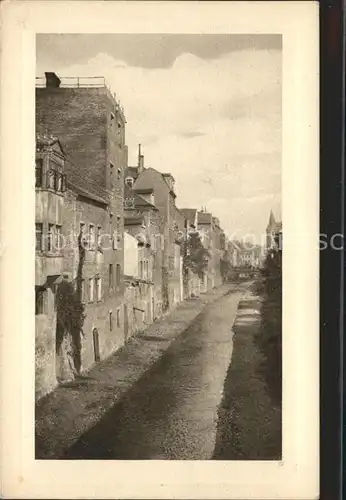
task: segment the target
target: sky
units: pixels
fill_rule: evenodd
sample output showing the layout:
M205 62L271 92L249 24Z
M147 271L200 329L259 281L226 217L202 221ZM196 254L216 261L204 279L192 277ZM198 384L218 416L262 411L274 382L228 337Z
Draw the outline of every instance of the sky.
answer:
M271 209L278 218L281 212L281 136L282 52L280 35L185 35L119 34L59 35L37 35L37 65L36 76L44 76L44 71L53 71L60 76L104 76L108 85L117 96L124 108L127 121L126 132L130 165L137 165L138 143L141 143L146 165L172 174L176 180L177 207L182 208L205 208L219 218L223 228L231 239L247 238L260 243L263 238Z

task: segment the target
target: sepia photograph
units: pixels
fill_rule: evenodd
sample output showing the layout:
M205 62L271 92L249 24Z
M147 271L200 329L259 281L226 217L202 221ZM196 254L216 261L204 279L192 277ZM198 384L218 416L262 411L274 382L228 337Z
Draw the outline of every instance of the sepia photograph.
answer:
M84 498L163 500L290 499L311 500L318 497L319 437L319 257L318 2L62 1L6 1L0 5L2 22L1 81L1 181L0 185L1 345L1 495L5 498L45 499Z
M52 459L209 460L280 460L282 455L281 431L282 287L281 153L282 35L202 34L38 34L36 44L35 291L36 458Z

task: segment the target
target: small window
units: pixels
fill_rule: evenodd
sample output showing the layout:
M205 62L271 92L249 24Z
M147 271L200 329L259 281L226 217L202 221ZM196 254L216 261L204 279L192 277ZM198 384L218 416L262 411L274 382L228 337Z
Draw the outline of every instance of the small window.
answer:
M50 253L53 249L54 243L54 226L53 224L49 224L48 227L48 234L47 249Z
M62 228L60 225L56 225L55 232L55 248L58 252L59 251L62 249Z
M125 184L128 188L132 188L134 183L134 179L131 177L127 177L125 180Z
M109 328L111 332L113 329L113 324L112 311L109 311Z
M80 298L81 302L85 303L85 280L83 279L81 280L80 293Z
M116 119L115 118L115 114L112 112L110 113L111 121L112 123L112 120Z
M102 299L102 282L100 277L98 277L95 279L96 283L96 293L97 301L101 301Z
M141 259L140 264L140 269L139 274L142 279L143 277L143 262Z
M35 287L35 315L44 314L45 312L45 299L46 291L44 287Z
M55 170L52 170L52 169L48 171L47 176L47 187L54 190L56 185L56 174Z
M64 177L62 173L57 172L55 178L55 188L57 192L63 192L64 190Z
M112 178L114 170L114 165L111 161L109 165L110 167L110 174L111 178Z
M116 282L117 286L119 286L121 281L121 268L120 264L117 264L116 267Z
M86 248L87 245L86 244L85 226L85 223L81 222L80 223L80 234L79 232L80 244L84 247L82 248Z
M129 208L134 208L134 198L132 197L130 197L125 199L125 208L131 209Z
M116 312L116 322L118 329L120 326L120 309L117 309Z
M96 240L96 248L100 248L101 244L101 238L102 228L99 224L97 227Z
M89 224L89 231L88 242L88 246L89 250L90 250L94 249L95 245L95 235L94 226L93 224Z
M117 170L117 177L119 181L121 178L121 170L119 167Z
M41 252L43 249L43 224L41 223L35 223L36 244L36 251Z
M89 302L93 302L94 300L94 280L95 279L91 278L89 280Z
M113 264L109 264L109 289L112 290L114 286L114 277Z
M35 187L42 187L43 181L43 160L41 159L36 159L35 174Z

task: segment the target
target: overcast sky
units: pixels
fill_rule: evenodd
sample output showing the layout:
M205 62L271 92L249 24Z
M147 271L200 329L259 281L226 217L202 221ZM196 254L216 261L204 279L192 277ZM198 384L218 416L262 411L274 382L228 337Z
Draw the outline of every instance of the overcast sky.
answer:
M37 40L37 76L43 76L45 71L54 71L60 76L105 76L108 84L117 95L124 109L127 120L126 139L129 149L129 164L137 163L137 144L141 142L146 164L163 172L171 172L176 179L177 204L180 208L204 206L219 218L228 235L237 238L253 233L258 241L265 230L271 209L280 216L281 207L281 37L277 35L146 35L38 35Z

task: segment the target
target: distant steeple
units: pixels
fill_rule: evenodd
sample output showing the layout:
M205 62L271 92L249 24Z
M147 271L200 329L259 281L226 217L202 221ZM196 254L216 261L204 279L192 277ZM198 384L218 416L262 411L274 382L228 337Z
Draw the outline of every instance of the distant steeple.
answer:
M276 223L274 215L272 210L270 211L269 224L267 225L271 226Z

